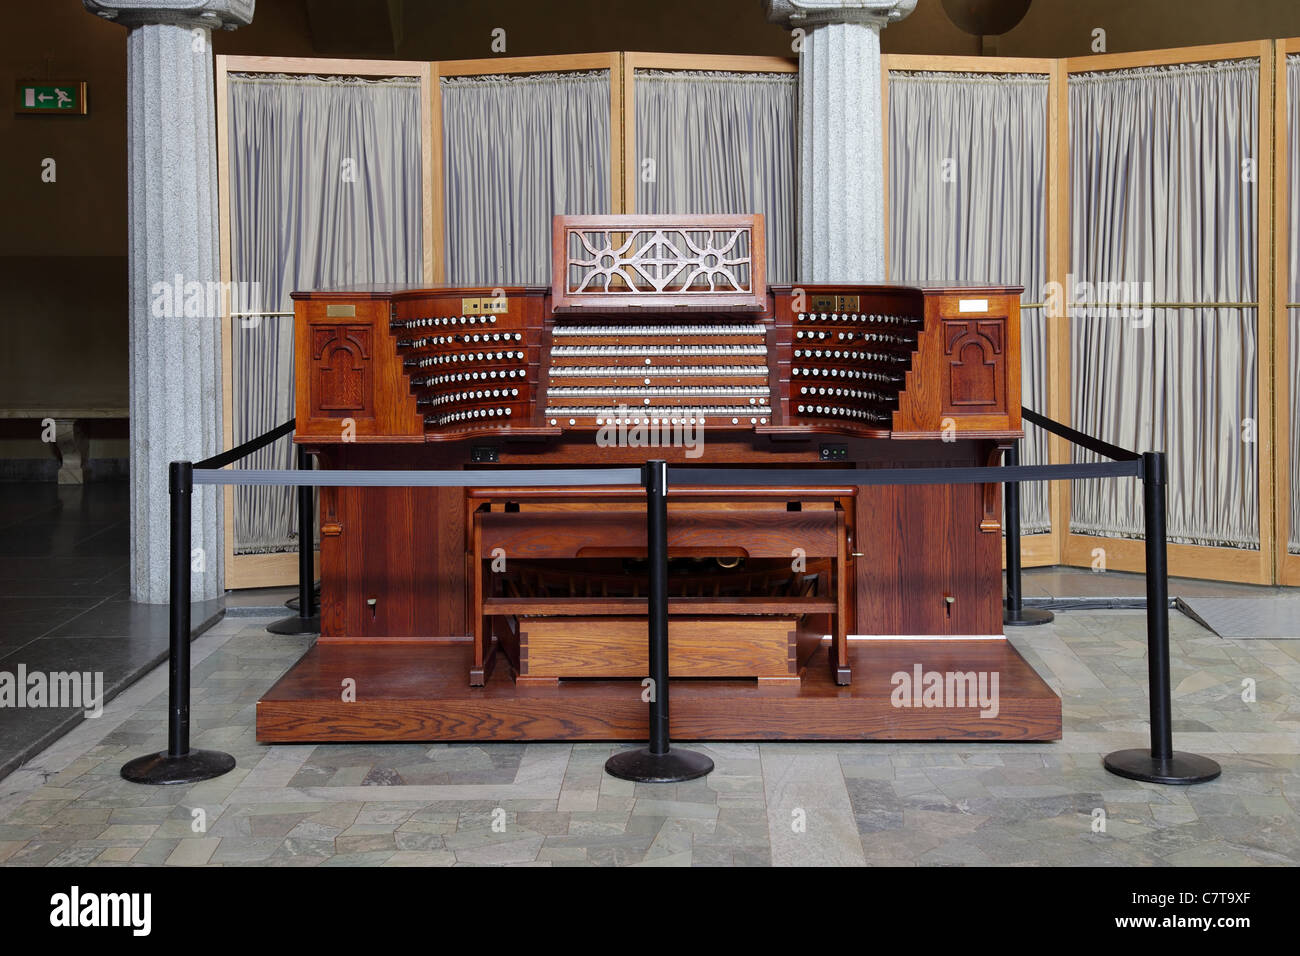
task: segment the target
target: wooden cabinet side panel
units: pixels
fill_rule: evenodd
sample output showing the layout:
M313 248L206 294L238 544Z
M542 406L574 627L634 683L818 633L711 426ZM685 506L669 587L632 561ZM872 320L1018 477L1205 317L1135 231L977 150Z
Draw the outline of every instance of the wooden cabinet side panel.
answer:
M1001 634L1001 575L999 555L1000 536L982 532L979 527L983 509L983 487L979 485L863 487L856 503L857 550L864 555L856 560L856 634L986 635ZM944 597L955 598L950 605Z
M1003 634L1003 592L1002 555L1004 540L1001 533L990 533L977 529L968 530L964 546L971 550L961 553L971 555L972 580L968 587L973 600L968 600L965 608L959 609L956 616L962 633L975 634ZM972 495L971 507L983 509L986 486L971 485L963 487ZM999 499L998 515L1000 524L1000 489L995 487L994 493Z
M901 579L905 559L902 550L903 530L901 524L903 516L897 500L896 488L889 486L865 486L860 489L856 501L856 549L862 556L854 558L856 607L854 634L902 633L902 594L898 584Z
M295 305L295 407L297 440L336 443L348 441L419 440L423 434L422 424L389 328L390 303L385 299L340 296L299 299Z
M1012 295L932 292L925 295L925 320L894 421L894 431L905 433L942 433L947 419L958 432L1006 432L1020 429L1020 325L1018 300Z
M435 576L427 597L432 606L429 610L435 634L446 636L463 636L472 632L468 619L466 601L466 559L467 546L465 490L461 488L432 488L420 490L429 492L428 510L423 517L418 516L420 534L427 525L433 525L431 557Z
M328 548L322 547L323 636L368 640L463 637L466 633L463 491L458 488L341 488L337 490L340 531Z
M320 609L322 638L337 637L344 635L344 598L347 588L345 544L339 519L340 510L339 497L347 489L323 487L318 490L320 497L320 576L321 586Z

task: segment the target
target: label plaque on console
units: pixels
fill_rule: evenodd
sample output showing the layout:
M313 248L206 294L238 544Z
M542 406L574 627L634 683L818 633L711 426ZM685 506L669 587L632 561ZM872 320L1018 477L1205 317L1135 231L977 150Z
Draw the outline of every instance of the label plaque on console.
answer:
M959 313L984 313L988 311L988 299L961 299L959 302Z
M326 317L356 317L356 308L355 304L328 304L326 308Z
M815 295L810 298L810 311L828 313L855 313L859 311L859 295Z
M467 298L462 298L462 310L466 315L503 314L508 312L508 299L503 295L499 298L494 298L490 296Z

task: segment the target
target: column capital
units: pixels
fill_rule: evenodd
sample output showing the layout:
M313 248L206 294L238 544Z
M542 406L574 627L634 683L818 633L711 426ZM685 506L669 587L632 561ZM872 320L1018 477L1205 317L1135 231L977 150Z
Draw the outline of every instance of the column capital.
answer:
M127 29L153 24L232 30L252 23L256 0L82 0L86 10L108 20L122 24Z
M829 24L857 23L879 29L908 16L916 7L918 0L765 0L768 20L793 28L812 28Z

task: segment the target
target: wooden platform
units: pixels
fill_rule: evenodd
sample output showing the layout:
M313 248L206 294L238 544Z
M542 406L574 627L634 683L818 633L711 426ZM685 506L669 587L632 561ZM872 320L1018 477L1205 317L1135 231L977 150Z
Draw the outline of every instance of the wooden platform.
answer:
M839 688L831 681L824 644L812 657L800 686L760 688L754 680L674 680L671 684L671 735L676 740L800 740L1047 741L1061 739L1061 701L1006 640L891 640L850 642L853 685ZM518 687L500 662L484 687L471 689L466 678L473 654L470 644L403 644L377 645L316 645L257 702L257 740L264 742L590 740L638 741L647 738L647 709L637 680L562 681L557 687ZM913 675L918 664L924 672L998 675L997 716L982 717L978 706L921 706L919 689L910 707L894 706L895 673ZM341 701L344 679L356 681L356 702Z

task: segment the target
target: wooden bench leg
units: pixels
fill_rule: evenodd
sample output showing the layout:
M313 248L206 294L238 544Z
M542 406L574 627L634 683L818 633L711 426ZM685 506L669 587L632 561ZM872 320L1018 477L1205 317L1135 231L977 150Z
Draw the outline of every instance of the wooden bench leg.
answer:
M476 653L476 661L470 670L470 685L477 687L485 686L488 678L492 672L496 657L496 644L489 644L485 652L481 650ZM480 655L483 659L481 665L477 659Z
M831 655L831 668L833 681L839 686L849 686L852 682L852 673L847 661L847 641L837 628L832 640Z
M471 599L472 603L474 659L470 669L469 680L470 685L478 687L484 686L491 669L492 659L491 628L490 623L483 613L484 591L484 570L481 543L481 532L477 521L475 521L473 532L472 560L470 570L472 589Z
M829 654L833 681L840 686L850 685L852 678L848 658L847 629L852 610L849 595L849 560L847 532L844 511L837 506L837 554L833 570L836 592L836 611L833 621L832 642Z

